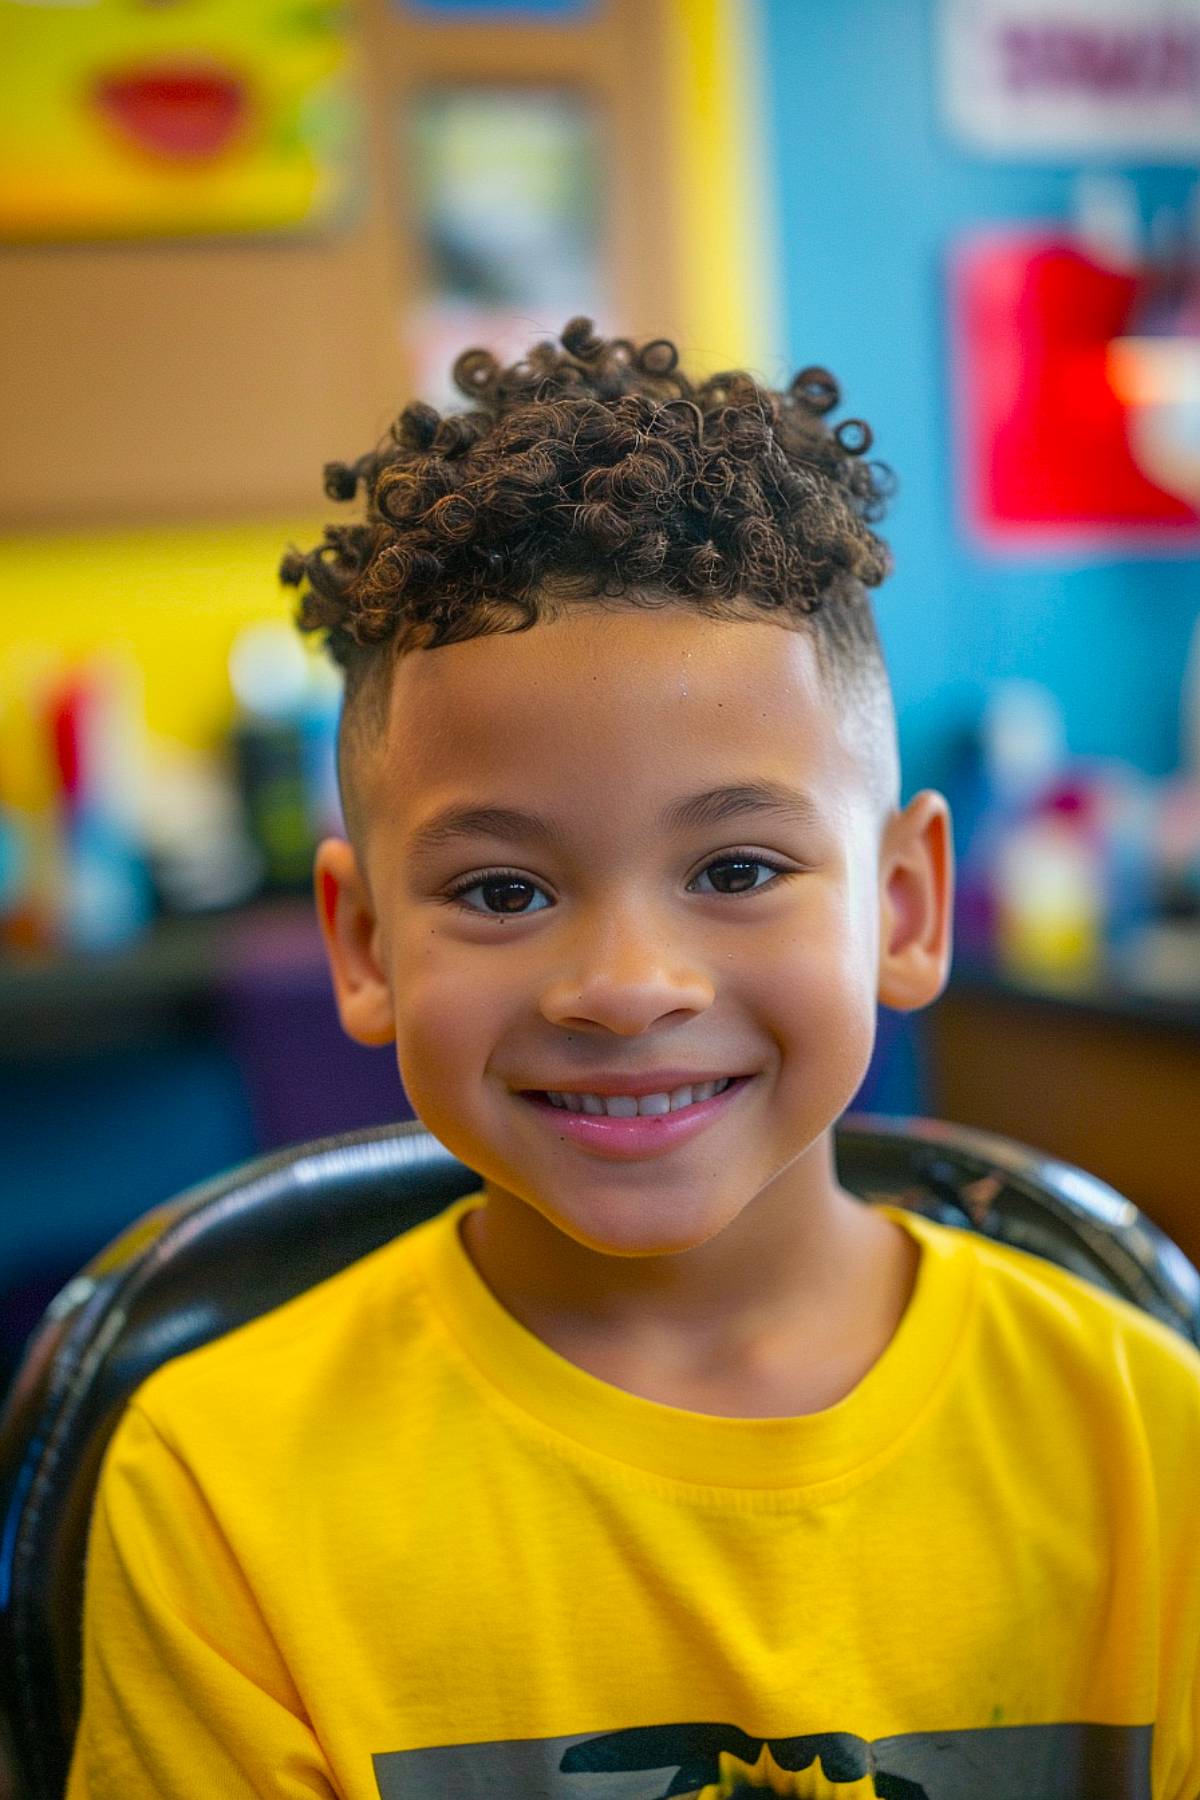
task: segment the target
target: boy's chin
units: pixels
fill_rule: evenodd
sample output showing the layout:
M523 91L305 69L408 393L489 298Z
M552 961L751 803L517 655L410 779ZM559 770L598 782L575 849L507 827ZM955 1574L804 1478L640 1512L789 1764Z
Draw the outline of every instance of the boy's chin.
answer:
M639 1258L679 1254L698 1247L721 1233L738 1215L739 1207L722 1210L692 1206L676 1209L654 1208L645 1195L626 1204L612 1203L576 1211L539 1208L548 1222L580 1245L596 1253L614 1257Z

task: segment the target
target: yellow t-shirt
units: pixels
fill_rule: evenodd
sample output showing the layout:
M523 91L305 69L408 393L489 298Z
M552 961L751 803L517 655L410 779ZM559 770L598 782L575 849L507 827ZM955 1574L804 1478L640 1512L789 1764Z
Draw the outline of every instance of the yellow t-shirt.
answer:
M669 1795L729 1796L740 1784L775 1795L926 1800L1196 1800L1200 1792L1200 1357L1163 1326L1035 1258L888 1208L921 1246L917 1287L890 1347L849 1396L818 1415L746 1420L702 1415L633 1397L567 1363L503 1311L472 1266L457 1227L475 1195L263 1318L164 1366L139 1389L109 1447L92 1525L85 1625L84 1706L68 1800L644 1800Z

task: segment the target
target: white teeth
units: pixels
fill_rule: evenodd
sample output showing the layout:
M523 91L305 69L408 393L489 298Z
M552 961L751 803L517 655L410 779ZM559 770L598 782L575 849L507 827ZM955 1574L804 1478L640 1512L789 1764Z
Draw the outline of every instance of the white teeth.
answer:
M618 1095L606 1096L587 1094L549 1092L547 1096L553 1105L572 1112L628 1118L640 1115L660 1116L703 1101L726 1089L734 1078L723 1078L719 1080L680 1088L670 1093L649 1094L639 1097Z
M660 1093L640 1097L637 1102L637 1110L640 1115L663 1115L671 1111L671 1096L666 1093Z
M603 1101L605 1112L609 1117L636 1117L639 1111L641 1103L635 1096L614 1095L604 1097Z

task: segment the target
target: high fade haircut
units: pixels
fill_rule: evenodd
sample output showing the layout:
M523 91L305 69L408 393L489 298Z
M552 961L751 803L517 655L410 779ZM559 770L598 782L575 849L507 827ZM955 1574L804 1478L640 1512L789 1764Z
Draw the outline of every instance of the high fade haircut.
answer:
M784 392L764 387L742 369L693 380L683 373L672 341L598 337L589 319L578 318L509 367L480 347L459 355L452 376L470 409L442 415L422 401L407 405L380 444L354 462L330 461L323 474L327 497L348 502L365 490L365 519L326 527L322 542L306 553L291 546L280 565L280 580L301 590L296 623L303 632L324 632L327 649L346 676L337 765L347 826L356 833L352 767L361 745L379 740L398 657L496 633L525 631L573 606L644 608L685 605L715 619L768 621L812 633L822 674L867 764L879 804L896 805L899 782L892 697L869 595L890 571L890 554L874 530L895 487L889 468L866 459L873 433L862 419L827 422L841 400L837 382L823 367L802 368Z

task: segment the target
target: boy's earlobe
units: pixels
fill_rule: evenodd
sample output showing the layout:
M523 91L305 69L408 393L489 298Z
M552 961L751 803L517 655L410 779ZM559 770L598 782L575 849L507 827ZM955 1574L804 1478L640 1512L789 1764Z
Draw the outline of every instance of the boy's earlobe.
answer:
M924 789L888 821L881 859L880 926L878 1000L896 1010L909 1011L928 1005L942 992L949 973L952 943L953 889L953 844L949 807L943 795Z
M368 889L352 846L342 839L327 839L319 845L313 870L317 910L329 963L341 1023L348 1036L363 1045L380 1046L393 1041L395 1034L390 992L377 952L375 916Z

